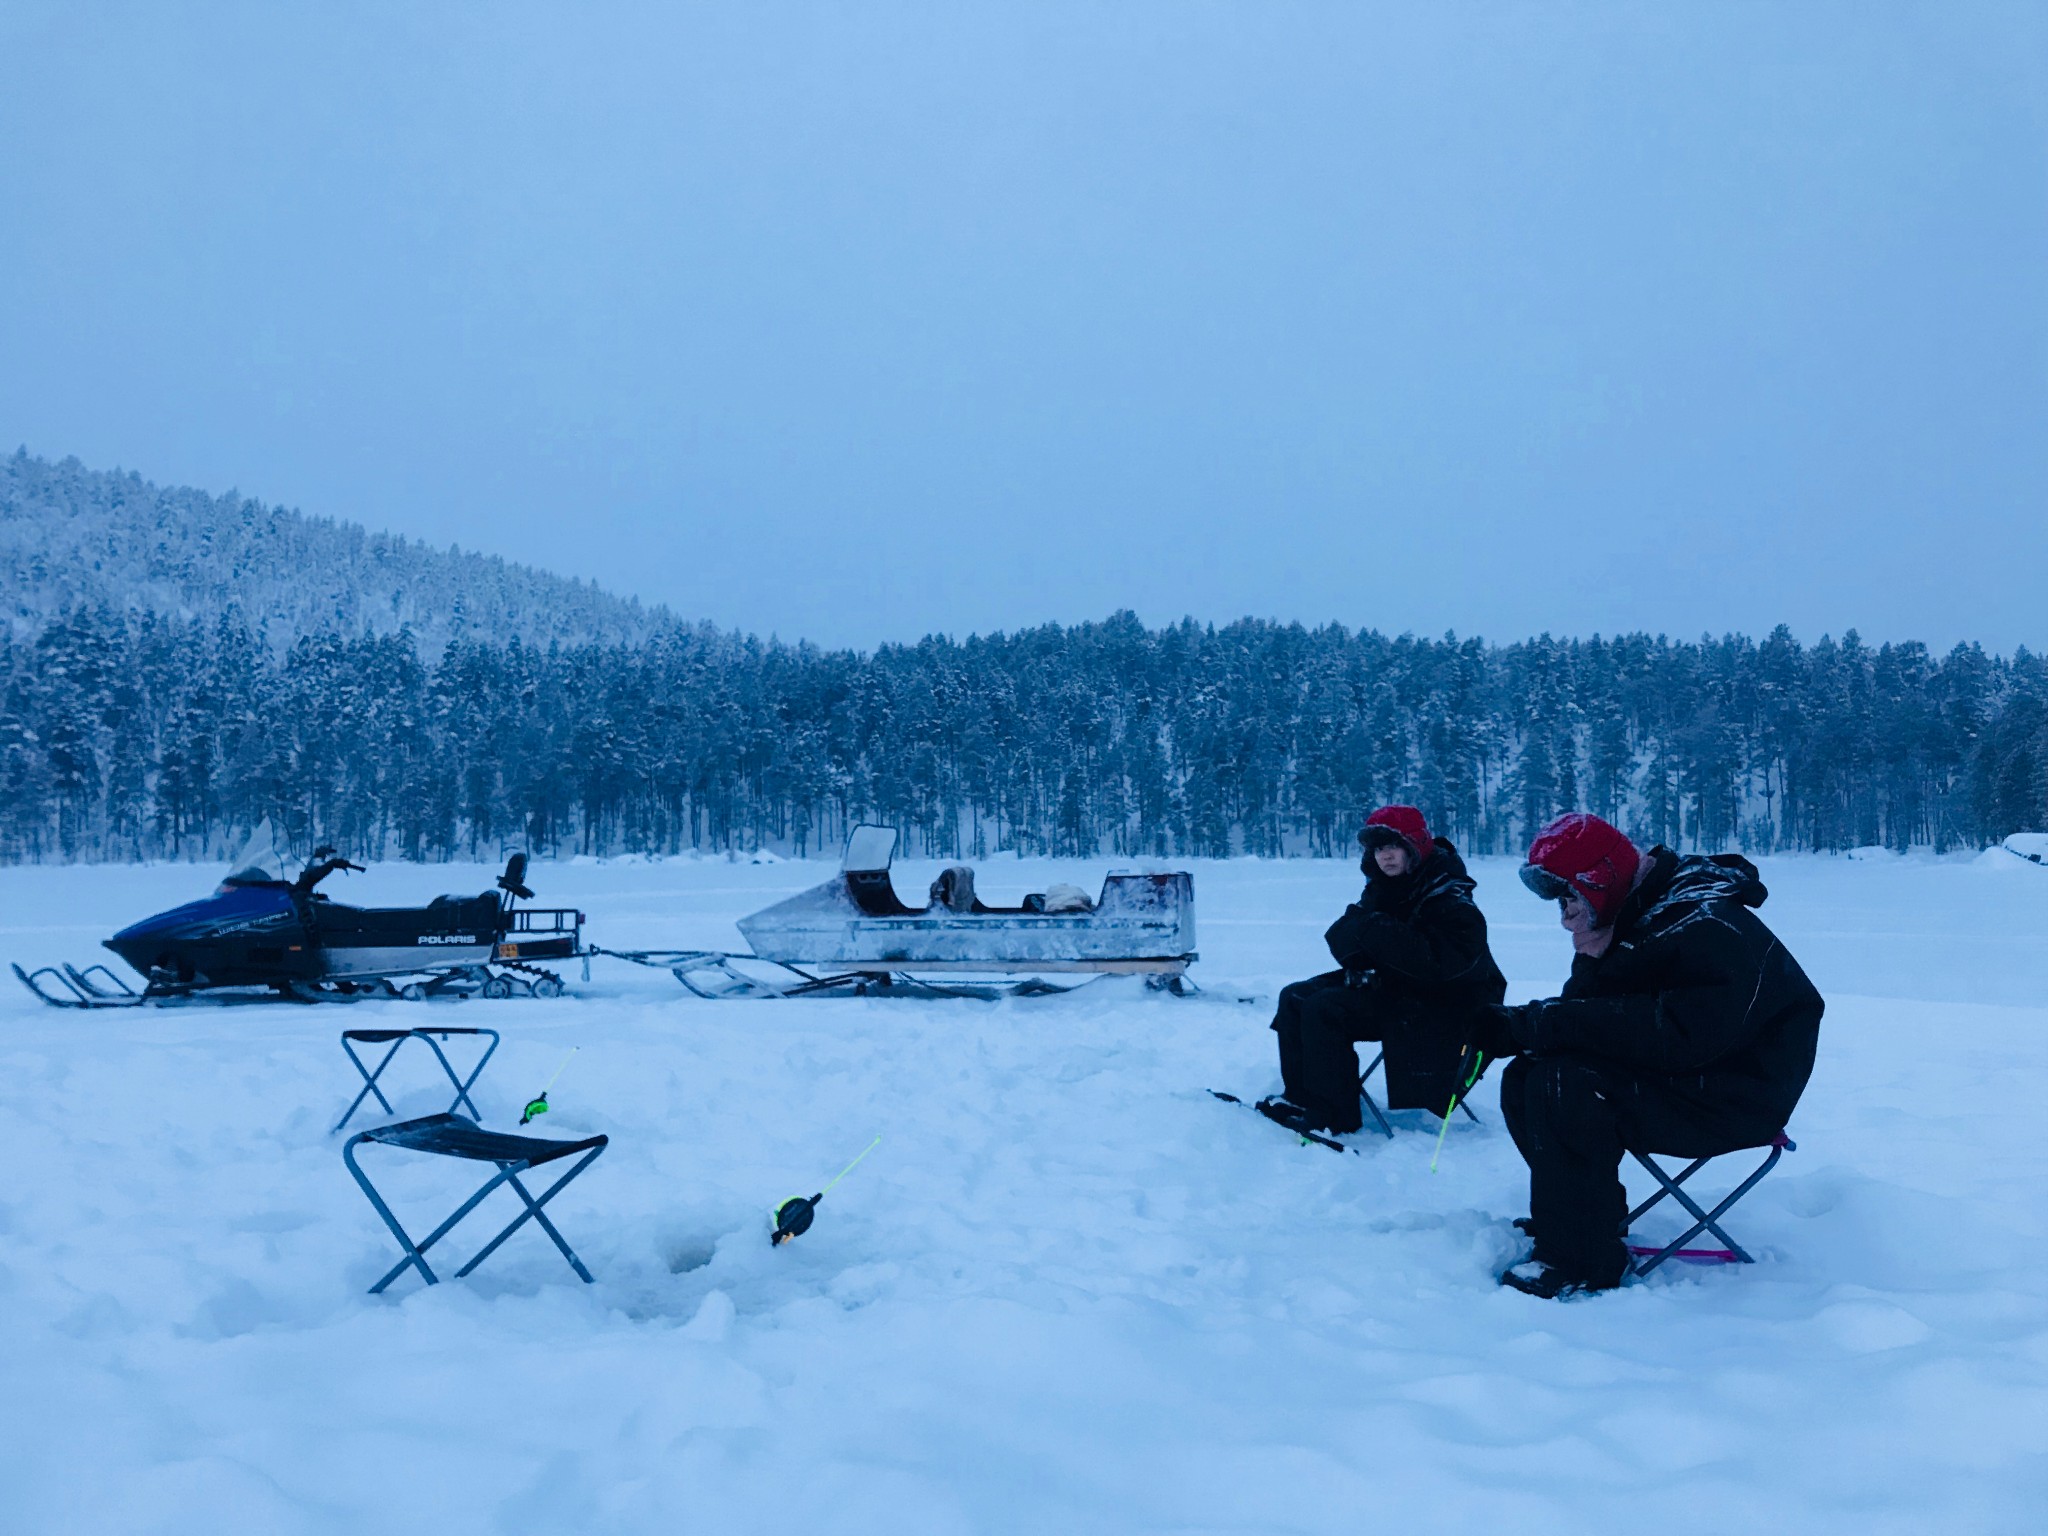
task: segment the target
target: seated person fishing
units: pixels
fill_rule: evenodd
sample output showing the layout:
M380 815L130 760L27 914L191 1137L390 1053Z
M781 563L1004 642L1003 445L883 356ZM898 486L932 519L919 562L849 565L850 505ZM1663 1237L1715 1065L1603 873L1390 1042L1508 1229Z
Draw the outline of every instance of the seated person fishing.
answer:
M1504 1285L1547 1299L1612 1288L1623 1280L1628 1262L1623 1227L1629 1204L1617 1172L1625 1149L1700 1158L1766 1144L1785 1126L1813 1068L1824 1001L1785 946L1755 913L1768 895L1753 865L1739 855L1681 856L1662 846L1642 852L1616 828L1596 816L1571 813L1552 822L1533 842L1521 879L1538 895L1557 901L1575 953L1561 996L1497 1010L1492 1051L1519 1056L1504 1071L1500 1109L1529 1170L1533 1256L1500 1275Z
M1445 1112L1463 1082L1459 1065L1483 1010L1502 1001L1506 983L1488 948L1486 922L1473 900L1474 882L1451 842L1431 836L1420 810L1398 804L1375 810L1359 834L1367 886L1324 935L1339 969L1285 987L1274 1020L1285 1093L1260 1105L1261 1111L1288 1125L1343 1134L1362 1128L1357 1041L1383 1043L1389 1106Z

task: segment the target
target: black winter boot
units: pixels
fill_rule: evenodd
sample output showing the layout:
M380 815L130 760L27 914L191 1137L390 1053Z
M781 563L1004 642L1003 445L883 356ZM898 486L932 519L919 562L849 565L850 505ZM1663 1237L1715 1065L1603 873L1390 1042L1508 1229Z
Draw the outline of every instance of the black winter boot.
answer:
M1565 1272L1536 1259L1530 1259L1503 1271L1499 1277L1500 1284L1528 1295L1547 1300L1566 1300L1600 1291L1615 1289L1614 1285L1580 1281L1570 1277Z
M1326 1130L1326 1117L1283 1096L1274 1096L1259 1100L1254 1107L1264 1116L1295 1132Z

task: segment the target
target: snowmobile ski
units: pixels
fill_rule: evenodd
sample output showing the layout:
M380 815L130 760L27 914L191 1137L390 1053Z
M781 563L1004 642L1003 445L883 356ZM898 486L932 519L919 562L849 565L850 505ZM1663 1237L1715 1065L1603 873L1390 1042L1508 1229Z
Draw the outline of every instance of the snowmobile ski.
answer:
M18 980L47 1005L76 1009L101 1009L136 1006L144 1001L102 965L94 965L81 972L70 966L45 966L27 972L17 963L11 967ZM100 971L125 992L126 996L109 990L90 979L90 972Z
M1278 1111L1273 1100L1268 1099L1250 1103L1232 1094L1212 1089L1207 1091L1214 1097L1225 1102L1254 1110L1259 1115L1299 1138L1302 1145L1311 1143L1328 1148L1336 1152L1360 1155L1356 1149L1329 1135L1300 1125Z

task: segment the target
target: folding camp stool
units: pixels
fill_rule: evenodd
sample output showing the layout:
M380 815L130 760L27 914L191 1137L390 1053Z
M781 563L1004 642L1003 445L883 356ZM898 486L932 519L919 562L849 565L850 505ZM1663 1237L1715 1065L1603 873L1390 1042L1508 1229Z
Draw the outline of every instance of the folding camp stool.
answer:
M500 1185L508 1185L519 1197L525 1209L457 1272L455 1278L466 1277L531 1217L546 1233L585 1284L594 1279L541 1208L595 1160L609 1142L605 1134L574 1141L559 1141L482 1130L465 1116L441 1114L375 1128L353 1136L344 1146L344 1162L407 1256L369 1290L377 1295L409 1267L416 1267L428 1285L439 1283L424 1254ZM358 1165L355 1150L366 1141L439 1156L494 1163L499 1171L423 1240L415 1244ZM585 1154L537 1199L520 1183L519 1174L577 1153Z
M1382 1134L1391 1140L1393 1135L1392 1128L1367 1086L1368 1080L1382 1068L1384 1053L1383 1047L1360 1075L1359 1089L1363 1105L1377 1125ZM1466 1101L1465 1097L1461 1096L1457 1099L1457 1107L1474 1123L1482 1123Z
M493 1029L450 1027L399 1029L354 1029L343 1031L340 1044L366 1083L333 1131L343 1129L367 1096L374 1094L386 1114L396 1113L378 1085L378 1079L408 1038L420 1038L432 1049L457 1093L449 1108L451 1113L465 1106L478 1121L482 1116L468 1093L499 1044L499 1033ZM454 1035L490 1037L484 1053L466 1079L459 1077L439 1043ZM391 1045L373 1071L366 1067L351 1042Z
M1631 1149L1631 1154L1656 1180L1661 1188L1628 1214L1629 1226L1668 1195L1678 1201L1694 1218L1694 1224L1678 1238L1660 1248L1629 1243L1632 1274L1646 1275L1670 1257L1710 1263L1753 1263L1753 1258L1725 1232L1719 1223L1722 1217L1772 1170L1784 1152L1796 1150L1796 1144L1781 1130L1766 1145L1769 1151L1763 1162L1711 1211L1704 1211L1681 1186L1713 1157L1694 1158L1687 1167L1673 1178L1653 1160L1653 1155ZM1709 1232L1723 1244L1722 1248L1687 1249L1684 1245L1703 1232Z

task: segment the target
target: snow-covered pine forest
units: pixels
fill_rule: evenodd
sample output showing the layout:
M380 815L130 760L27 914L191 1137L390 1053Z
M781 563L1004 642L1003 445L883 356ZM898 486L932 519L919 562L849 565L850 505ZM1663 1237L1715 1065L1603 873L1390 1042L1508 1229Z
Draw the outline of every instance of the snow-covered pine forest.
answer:
M1841 639L1622 637L1495 644L1258 621L1149 629L1128 612L1097 623L849 652L761 641L651 615L587 585L259 506L16 455L0 469L0 524L13 624L0 627L0 856L12 861L218 857L226 839L268 814L304 845L319 837L360 858L447 859L518 843L541 851L610 853L772 847L802 854L835 847L848 824L867 817L897 824L924 854L1281 854L1337 851L1372 803L1412 800L1469 852L1509 852L1560 807L1587 807L1673 845L1747 848L1972 847L2048 822L2048 666L2038 657Z
M73 458L53 463L20 450L0 460L0 608L15 636L31 635L66 610L100 606L186 618L213 619L231 606L252 629L280 641L321 630L388 635L407 628L429 654L455 639L481 634L499 642L516 635L528 644L638 643L669 616L580 582L475 553L431 548L424 543L243 498L150 484L132 473L91 471Z

